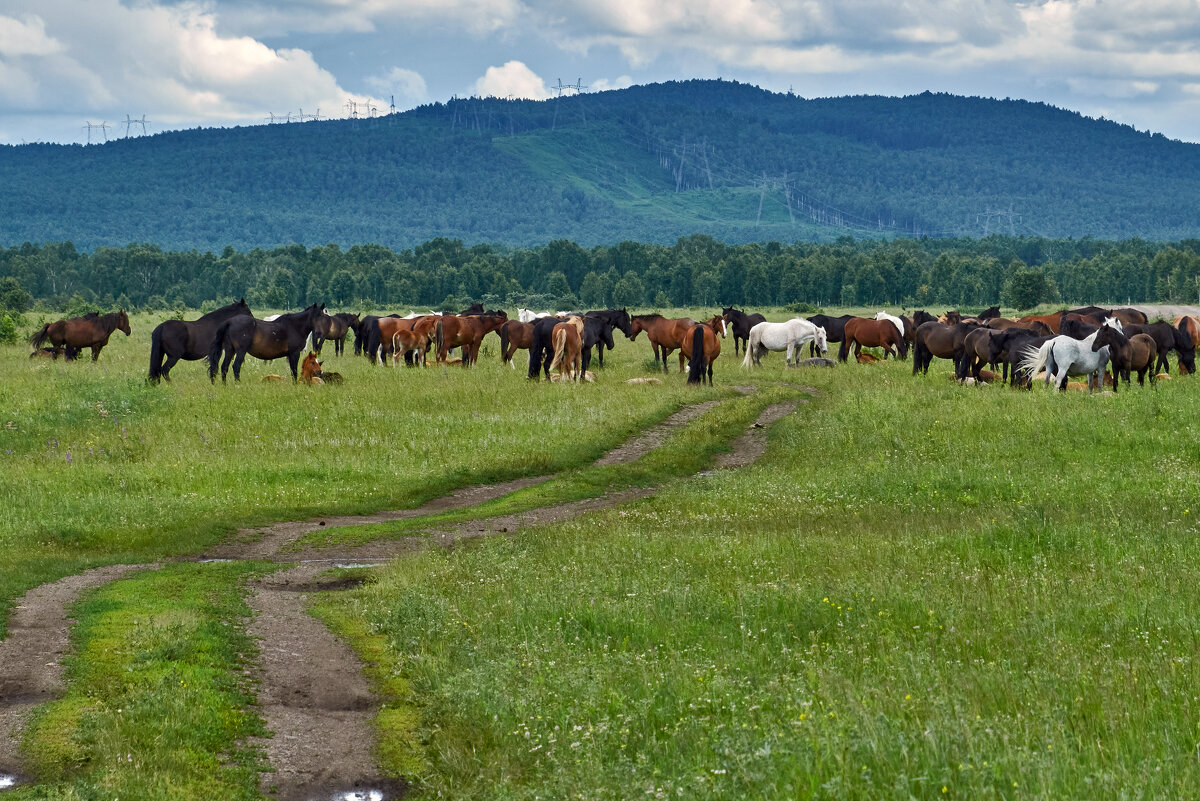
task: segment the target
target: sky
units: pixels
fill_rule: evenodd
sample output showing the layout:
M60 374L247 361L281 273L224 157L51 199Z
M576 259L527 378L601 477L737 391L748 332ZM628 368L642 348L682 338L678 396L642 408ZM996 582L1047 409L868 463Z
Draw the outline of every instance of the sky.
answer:
M861 94L904 95L927 91L1039 101L1192 142L1200 142L1200 0L946 0L231 0L4 0L0 5L0 143L84 143L184 128L242 125L387 113L458 96L551 98L561 85L580 83L590 92L669 80L718 77L811 98Z

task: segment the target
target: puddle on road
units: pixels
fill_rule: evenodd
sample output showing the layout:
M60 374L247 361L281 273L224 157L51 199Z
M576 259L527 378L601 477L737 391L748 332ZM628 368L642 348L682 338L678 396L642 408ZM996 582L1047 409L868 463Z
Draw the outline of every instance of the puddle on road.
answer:
M378 790L361 790L338 793L330 797L330 801L383 801L384 795L382 791Z
M0 791L1 791L13 788L16 784L16 777L11 775L0 773Z

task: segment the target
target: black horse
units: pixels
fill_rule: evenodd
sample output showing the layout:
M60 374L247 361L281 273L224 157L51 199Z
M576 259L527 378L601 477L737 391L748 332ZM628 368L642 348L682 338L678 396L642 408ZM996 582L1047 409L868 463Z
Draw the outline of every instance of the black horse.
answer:
M739 343L743 349L748 342L750 330L753 326L766 321L765 317L759 313L748 314L733 307L723 309L722 314L735 342L735 355L739 354Z
M324 315L324 304L314 304L303 311L281 315L273 321L264 321L248 316L237 316L222 324L216 333L208 355L210 380L215 382L217 368L223 351L225 356L221 366L222 381L225 382L231 360L236 381L240 379L240 369L247 353L265 361L287 356L293 379L297 379L300 356L319 318Z
M810 322L825 329L827 342L842 342L844 338L844 327L846 322L854 317L851 315L844 315L835 318L824 314L818 314L806 319ZM810 343L810 357L815 355L815 341Z
M170 381L169 372L180 359L192 361L206 358L209 354L216 333L221 324L234 317L241 316L252 317L252 313L244 298L206 314L194 321L167 320L159 324L152 332L148 381L156 384L161 379Z
M1173 348L1176 352L1181 372L1195 373L1195 346L1189 334L1183 327L1184 323L1178 328L1163 320L1147 324L1125 324L1122 331L1128 338L1138 333L1148 334L1154 339L1158 347L1158 356L1153 372L1169 372L1169 363L1166 357Z
M608 325L608 332L598 350L598 361L601 369L604 365L604 352L606 348L610 350L616 346L612 334L613 329L620 330L628 339L632 339L632 323L631 318L626 309L591 310L585 314L585 339L583 343L583 369L587 370L587 365L590 361L590 347L587 341L586 318L596 318L604 320Z
M535 380L540 379L542 374L549 380L550 376L549 370L553 360L554 350L552 342L552 335L554 326L566 320L552 316L538 319L533 324L532 340L529 359L528 378Z

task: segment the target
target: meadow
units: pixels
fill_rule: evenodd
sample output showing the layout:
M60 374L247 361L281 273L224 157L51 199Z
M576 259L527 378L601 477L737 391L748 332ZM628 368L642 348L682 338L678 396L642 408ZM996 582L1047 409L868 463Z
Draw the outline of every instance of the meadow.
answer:
M751 375L723 353L712 390L689 387L673 372L662 386L627 386L621 379L649 373L649 346L621 340L595 386L532 385L489 353L474 370L388 371L326 355L347 384L312 388L260 383L257 376L282 366L250 363L241 386L211 386L198 363L181 363L171 386L147 387L143 381L151 320L143 317L94 364L30 363L23 348L0 348L8 379L0 388L8 524L0 534L0 599L87 565L195 553L243 525L316 514L409 506L467 484L555 472L562 477L507 504L554 503L606 482L650 483L646 461L603 475L587 464L613 445L695 399L734 398L731 384L758 384L763 399L733 399L719 425L746 424L752 404L811 385L818 394L771 429L767 454L754 467L696 475L688 453L721 448L698 422L669 440L661 458L662 489L650 498L466 548L420 553L371 572L363 587L318 595L313 610L358 649L387 704L377 720L384 767L415 782L417 798L932 798L1191 797L1200 792L1196 553L1200 391L1189 377L1106 396L957 386L943 361L917 379L906 362L785 372L778 354ZM226 591L260 565L209 573L216 599L187 595L140 613L165 620L148 646L113 609L167 594L146 575L121 581L77 607L76 666L105 663L96 633L114 624L132 645L91 676L73 666L73 695L42 712L27 748L64 781L18 791L25 797L88 797L134 770L119 755L141 747L157 769L177 774L176 797L206 797L197 769L212 746L189 740L184 757L152 760L163 740L128 731L128 740L88 745L111 711L78 700L121 691L106 675L146 663L184 672L193 689L175 699L191 716L208 707L248 710L229 674L252 657L253 646L205 625L212 614L245 615ZM196 629L215 639L221 670L191 670L181 645ZM238 752L222 762L232 795L252 794L253 753ZM219 724L227 741L254 733L254 721L230 711ZM205 566L178 566L157 582L182 581Z

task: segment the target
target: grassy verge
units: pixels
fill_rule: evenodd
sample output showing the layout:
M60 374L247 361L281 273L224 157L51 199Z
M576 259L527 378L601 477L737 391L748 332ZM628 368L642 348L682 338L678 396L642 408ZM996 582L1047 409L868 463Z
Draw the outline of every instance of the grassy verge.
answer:
M740 435L766 406L796 396L796 391L781 387L771 387L760 393L733 398L710 410L671 435L664 443L636 461L622 465L600 466L593 465L565 471L548 481L470 508L379 524L327 528L306 535L294 544L295 549L311 546L352 545L476 519L513 514L600 496L607 492L626 488L652 486L695 474L708 465L717 453L729 450L730 441Z
M777 426L766 458L756 467L676 482L653 499L449 554L430 552L386 567L377 582L331 600L368 635L390 673L409 682L403 737L424 743L420 793L427 798L654 797L938 798L1191 797L1200 792L1195 743L1200 724L1199 614L1194 487L1200 484L1200 433L1179 423L1200 413L1200 395L1188 380L1108 397L958 387L940 374L914 379L903 364L805 374L806 381L835 389Z
M76 604L73 649L67 668L68 691L62 698L38 708L26 736L25 748L39 784L16 789L13 798L32 798L242 799L257 799L261 756L246 740L266 733L253 708L253 691L243 670L251 661L256 648L238 623L250 613L243 600L244 580L265 567L243 564L183 564L138 574L98 589Z

